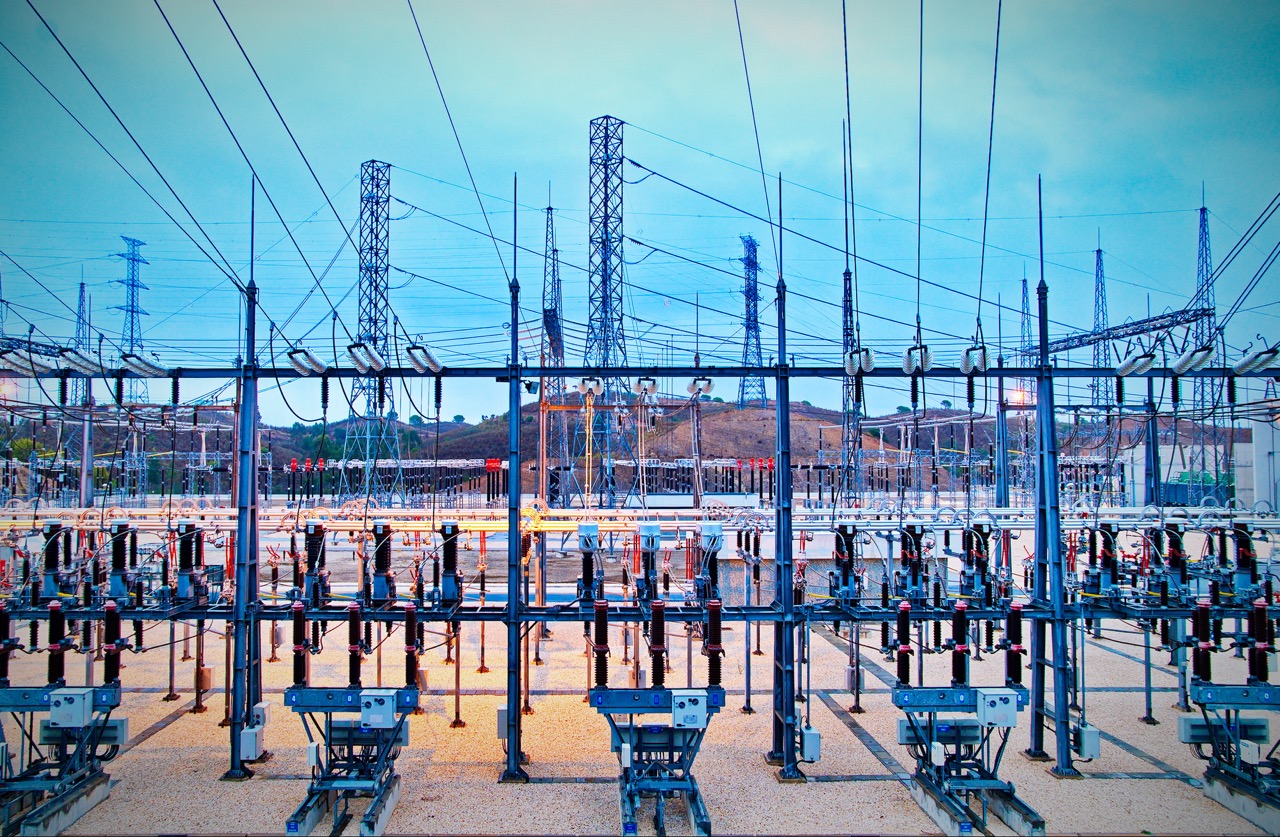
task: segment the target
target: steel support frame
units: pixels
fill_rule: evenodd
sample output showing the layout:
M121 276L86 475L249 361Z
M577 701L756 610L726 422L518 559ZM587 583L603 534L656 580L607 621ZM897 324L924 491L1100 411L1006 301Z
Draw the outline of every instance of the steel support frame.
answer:
M256 318L258 288L251 278L245 292L245 360L241 370L241 401L238 419L236 475L237 485L237 523L235 548L234 635L230 713L230 767L222 778L234 780L250 778L254 773L246 766L241 747L241 734L250 715L250 708L261 700L262 689L261 624L258 618L258 540L257 419Z
M1038 464L1036 478L1035 570L1033 603L1048 608L1053 615L1047 620L1036 620L1032 626L1030 651L1032 667L1031 736L1027 756L1034 759L1048 759L1044 746L1045 721L1048 712L1045 701L1047 668L1052 667L1054 702L1052 713L1056 743L1056 760L1051 772L1062 777L1079 776L1072 762L1068 687L1070 679L1065 591L1065 566L1062 551L1059 493L1057 474L1057 440L1054 416L1054 377L1050 362L1049 342L1048 287L1042 276L1037 288L1039 329L1039 364L1036 377L1037 399ZM1051 661L1045 656L1052 653Z

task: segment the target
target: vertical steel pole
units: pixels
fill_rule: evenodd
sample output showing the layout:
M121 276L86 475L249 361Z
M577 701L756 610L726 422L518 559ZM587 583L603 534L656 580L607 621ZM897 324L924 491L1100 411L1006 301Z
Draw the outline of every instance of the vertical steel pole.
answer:
M1154 400L1154 378L1147 377L1147 419L1145 453L1145 504L1159 507L1162 503L1161 490L1159 444L1159 429Z
M1056 764L1050 771L1057 776L1078 776L1078 771L1072 766L1068 682L1069 676L1067 622L1065 607L1065 566L1061 550L1061 530L1058 476L1058 450L1056 433L1053 380L1049 350L1048 286L1044 279L1042 214L1040 228L1041 278L1037 287L1039 338L1039 353L1037 373L1037 426L1040 445L1037 470L1036 557L1035 599L1050 610L1049 626L1042 620L1036 620L1032 636L1033 694L1030 756L1044 759L1044 722L1048 711L1044 705L1046 666L1052 664L1054 701L1052 712L1056 742ZM1052 643L1051 664L1047 659L1046 639ZM1046 626L1052 635L1046 638Z
M521 766L522 757L521 734L520 606L521 586L520 582L521 562L520 502L521 498L519 435L520 424L519 301L520 290L515 265L515 221L517 204L513 184L513 266L510 284L510 355L508 367L509 418L508 425L508 542L506 623L507 635L507 701L506 760L499 782L528 782L528 776Z
M243 763L240 736L246 721L247 700L250 695L250 644L257 592L257 561L254 552L257 539L257 478L253 448L257 435L257 387L255 354L257 286L251 277L245 292L245 353L241 371L241 393L237 440L237 532L235 546L236 577L232 631L234 638L230 735L231 752L230 767L223 779L246 779L254 775Z
M79 504L82 508L88 508L94 506L94 492L93 471L94 449L92 412L93 404L92 389L93 379L89 378L85 380L86 391L83 405L85 413L82 428L82 447L80 471Z
M1002 374L997 380L996 441L996 457L995 468L996 490L995 505L1000 508L1008 508L1010 504L1008 477L1009 458L1008 453L1008 428L1004 389L1004 378ZM998 367L1003 368L1005 362L1002 355L998 359Z
M777 492L775 506L775 606L779 607L781 619L774 624L773 720L772 750L766 758L770 763L780 765L777 775L780 781L805 781L797 763L796 658L796 617L792 590L793 584L790 414L789 409L789 368L787 362L786 327L786 287L781 268L782 209L781 204L781 181L779 177L779 233L778 274L776 287L777 305L776 426Z

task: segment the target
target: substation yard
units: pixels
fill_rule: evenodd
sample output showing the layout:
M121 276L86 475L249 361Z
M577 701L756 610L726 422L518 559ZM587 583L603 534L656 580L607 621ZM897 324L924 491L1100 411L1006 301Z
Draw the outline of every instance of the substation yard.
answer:
M528 784L499 784L505 745L497 736L499 707L504 703L506 645L500 624L485 627L484 652L489 671L480 673L481 629L477 623L463 623L457 663L448 663L442 625L431 623L420 666L429 671L420 714L409 717L409 741L396 763L404 791L386 827L388 833L605 834L619 832L618 763L605 719L585 703L590 669L581 625L559 622L541 645L542 665L530 665L530 713L523 720ZM710 720L695 772L716 834L939 833L907 789L916 760L896 741L900 710L889 701L895 666L881 653L879 627L863 624L864 713L850 713L854 695L847 690L848 626L812 625L810 657L798 681L812 688L810 700L801 704L806 722L821 733L821 760L801 766L809 781L783 784L763 757L770 748L772 629L759 630L760 656L752 655L752 714L744 714L745 638L756 648L756 627L725 625L723 673L726 708ZM288 625L282 624L280 648L272 656L269 629L264 629L263 672L264 700L273 705L265 737L269 758L253 765L252 779L221 781L228 766L223 623L209 622L204 653L215 674L201 714L194 713L194 662L182 660L187 623L176 623L177 699L167 701L169 628L164 622L146 624L145 652L124 654L123 703L112 717L128 717L130 738L106 769L118 785L65 833L284 833L286 820L305 795L310 775L303 724L281 701L292 678ZM1030 742L1028 713L1020 713L1001 764L1001 777L1014 783L1018 796L1044 817L1048 833L1263 833L1201 792L1204 765L1178 738L1176 672L1166 651L1152 650L1152 706L1158 725L1144 724L1143 638L1134 625L1110 619L1084 647L1086 720L1102 732L1101 758L1075 762L1082 778L1061 780L1022 754ZM362 685L397 687L404 681L403 628L398 624L362 664ZM310 665L311 684L346 685L348 672L345 624L335 621ZM669 688L685 687L689 660L683 624L669 623ZM610 625L610 686L629 687L631 664L624 665L622 625ZM44 683L45 655L16 654L10 667L12 683ZM970 684L1003 684L1005 654L972 659ZM950 683L950 653L924 654L924 685ZM1244 682L1245 660L1215 654L1218 682ZM679 798L667 801L667 829L674 834L692 833ZM744 575L740 562L725 561L724 589L741 591ZM706 684L707 662L693 641L692 686ZM68 686L84 683L84 656L67 657ZM639 834L653 834L652 800L646 800L638 820ZM343 834L359 834L361 802L357 800ZM1013 833L993 816L987 826L992 834ZM17 742L18 731L6 717L6 739ZM26 624L15 624L16 635L26 638ZM101 663L94 663L95 682L101 682Z

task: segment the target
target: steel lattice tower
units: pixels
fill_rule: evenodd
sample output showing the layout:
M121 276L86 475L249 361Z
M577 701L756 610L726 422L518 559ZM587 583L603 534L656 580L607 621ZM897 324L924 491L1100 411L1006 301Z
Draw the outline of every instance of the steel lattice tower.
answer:
M1034 362L1034 344L1030 309L1028 280L1024 272L1021 284L1021 307L1019 353L1020 361L1023 366L1031 366Z
M150 290L139 278L139 267L150 263L140 255L139 248L146 243L128 236L120 236L127 246L127 252L115 254L126 261L126 278L114 282L125 286L126 300L124 306L114 306L114 309L123 311L125 316L122 332L121 351L140 356L143 350L140 317L148 313L139 306L139 290ZM124 394L126 402L139 403L147 400L148 389L145 379L131 378L126 380Z
M589 212L589 318L584 357L585 365L598 368L622 366L627 363L624 326L623 287L623 121L604 115L590 122ZM614 461L619 452L631 452L621 410L602 409L595 414L592 427L588 429L593 435L593 449L599 453L599 478L593 481L602 496L602 505L612 508L616 500ZM602 393L595 402L598 406L608 408L625 404L626 384L620 377L601 375Z
M1196 377L1193 384L1193 406L1196 424L1188 465L1193 478L1211 471L1216 478L1220 466L1217 450L1216 417L1210 416L1221 395L1221 379ZM1212 312L1209 317L1197 321L1192 332L1195 346L1200 347L1212 343L1216 337L1216 304L1207 208L1203 205L1199 210L1199 224L1196 298L1201 308L1207 308ZM1213 448L1212 462L1207 450ZM1205 437L1207 433L1212 435L1211 441ZM1206 430L1205 422L1211 425Z
M846 374L842 380L841 455L841 475L840 488L843 498L850 502L854 501L861 488L861 471L859 459L861 452L861 404L857 396L857 384L854 377ZM842 363L857 347L857 333L854 308L852 275L847 262L842 277Z
M87 355L91 354L90 333L88 317L86 286L82 280L79 286L75 338L73 342L73 347ZM69 395L70 403L76 405L84 404L86 399L89 380L84 378L72 378L70 382Z
M353 381L351 395L352 411L347 423L344 447L344 461L363 461L366 465L355 478L349 476L350 469L343 469L341 494L345 499L373 498L385 506L404 501L398 432L394 421L388 419L394 412L393 394L387 379L374 371ZM389 335L389 240L390 164L368 160L361 167L360 235L359 248L358 340L377 351L388 363L392 362ZM379 469L374 464L379 460L389 461L387 467Z
M1018 357L1021 366L1028 367L1038 364L1038 354L1035 347L1029 297L1029 286L1024 267L1024 273L1021 283L1021 313ZM1023 413L1022 428L1022 436L1024 440L1019 482L1024 490L1030 490L1034 485L1034 470L1037 459L1033 454L1036 443L1035 435L1028 432L1027 420ZM1023 405L1032 402L1032 394L1035 390L1035 382L1031 377L1018 380L1018 385L1021 390L1020 399Z
M584 358L586 365L601 367L626 365L625 335L623 321L623 121L610 116L604 116L590 122L589 222L589 319ZM625 388L619 378L602 379L605 389L601 401L616 404Z
M544 253L544 278L542 294L543 316L542 356L544 366L558 369L564 366L563 316L562 293L558 252L555 236L553 208L548 206L546 210L546 235ZM554 410L548 416L546 457L548 469L569 464L568 435L566 425L566 413L562 410ZM562 374L544 377L544 400L550 405L563 406L566 380ZM560 486L561 505L570 488L562 482Z
M744 327L743 366L762 366L762 356L758 307L759 298L758 279L757 241L750 235L742 235L741 239L744 249L742 260L744 272ZM751 406L767 407L767 397L763 378L758 375L743 377L740 381L738 404L739 409Z
M1093 331L1100 334L1108 328L1108 318L1105 277L1103 261L1103 252L1100 248L1095 251L1096 261L1095 270L1094 315ZM1099 407L1108 405L1110 401L1109 378L1094 378L1091 384L1092 404ZM1093 345L1093 363L1096 368L1105 368L1111 365L1110 358L1110 341L1099 341Z

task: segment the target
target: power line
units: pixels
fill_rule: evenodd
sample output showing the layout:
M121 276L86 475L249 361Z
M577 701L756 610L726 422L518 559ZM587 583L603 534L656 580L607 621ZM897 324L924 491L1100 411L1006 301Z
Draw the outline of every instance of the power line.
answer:
M500 247L491 225L459 135L438 76L436 72L411 0L406 0L430 70L440 96L450 126L482 214L489 236L492 241L505 277L510 284L511 278L507 271Z
M171 25L170 29L222 120L258 184L262 186L265 196L303 261L315 284L330 305L345 333L351 339L351 333L323 287L321 281L310 264L271 195L262 182L235 134L223 115L214 98ZM357 250L349 232L297 140L235 32L216 0L213 4L285 130L332 212L341 225L349 243ZM168 25L168 19L160 8L158 0L153 1Z
M744 39L738 4L737 0L734 0L734 8L748 98L757 153L758 164L765 201L766 214L771 219L771 212L768 187L763 164L762 151L758 124L751 85ZM773 248L779 275L782 270L778 248L777 236L770 221L771 244Z
M239 288L243 290L235 273L217 262L204 247L133 174L63 102L38 76L1 41L0 45L13 59L58 105L123 172L200 251L210 262ZM208 240L208 234L201 228L202 232ZM200 224L192 218L198 229Z
M190 219L205 237L209 244L222 260L226 267L226 275L243 293L245 291L229 262L217 247L212 239L195 218L193 214L145 150L53 28L30 0L26 0L28 6L41 22L79 72L131 141L185 212Z

